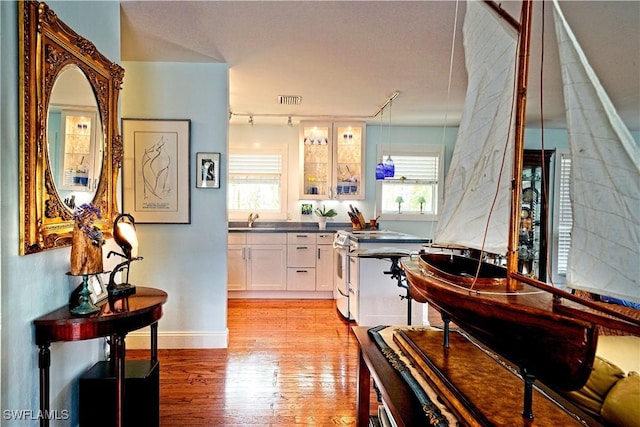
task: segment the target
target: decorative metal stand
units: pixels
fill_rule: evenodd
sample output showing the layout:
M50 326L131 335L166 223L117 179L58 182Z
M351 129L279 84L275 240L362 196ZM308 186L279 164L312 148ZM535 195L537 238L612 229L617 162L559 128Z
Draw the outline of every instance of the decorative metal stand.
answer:
M406 282L406 277L404 272L400 266L399 263L400 258L407 256L403 255L401 256L388 256L391 262L391 266L389 270L383 273L391 275L391 278L397 280L397 286L406 290L406 295L399 295L402 300L407 299L407 325L411 326L412 318L412 298L409 293L409 288Z
M82 287L79 293L80 301L79 305L71 309L70 311L73 315L82 316L87 316L99 312L100 308L96 306L91 302L90 297L91 293L88 288L88 279L89 275L87 274L81 276L83 277Z

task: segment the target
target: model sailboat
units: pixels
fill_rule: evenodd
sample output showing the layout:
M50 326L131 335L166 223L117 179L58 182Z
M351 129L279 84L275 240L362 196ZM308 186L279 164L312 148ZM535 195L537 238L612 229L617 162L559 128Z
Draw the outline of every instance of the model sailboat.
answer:
M584 386L591 372L598 338L598 324L640 335L640 321L610 310L599 311L599 306L517 272L521 185L529 41L532 2L524 1L519 24L496 15L497 5L468 2L464 28L466 66L469 76L467 97L445 189L445 201L434 242L445 245L454 245L507 256L507 268L447 253L425 253L416 261L403 262L410 294L416 301L429 303L467 332L520 367L523 374L532 375L547 385L560 390L574 390ZM573 231L569 263L568 287L640 302L637 261L640 244L640 150L617 115L562 15L558 5L554 2L557 37L559 41L572 160Z

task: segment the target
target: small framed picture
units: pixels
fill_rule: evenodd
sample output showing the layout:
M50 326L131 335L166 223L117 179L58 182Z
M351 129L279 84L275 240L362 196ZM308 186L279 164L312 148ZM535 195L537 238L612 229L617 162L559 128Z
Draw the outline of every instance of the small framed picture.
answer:
M93 304L95 304L107 298L108 294L106 285L103 279L102 274L98 274L89 276L88 283L88 287L90 291L90 297Z
M220 153L212 153L198 152L196 158L196 178L197 188L220 188Z

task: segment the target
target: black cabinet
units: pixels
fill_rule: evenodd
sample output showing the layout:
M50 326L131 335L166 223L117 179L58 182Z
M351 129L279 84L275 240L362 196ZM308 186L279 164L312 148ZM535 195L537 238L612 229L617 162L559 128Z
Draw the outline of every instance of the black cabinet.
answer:
M541 150L525 150L523 166L520 225L519 229L518 262L518 272L537 278L542 281L546 281L548 237L548 190L550 157L555 153L551 150L545 150L544 154Z
M134 427L159 427L159 362L150 360L128 360L125 364L125 389L124 412L124 425ZM111 427L116 426L116 395L116 377L108 361L102 361L97 363L79 378L79 419L81 427Z

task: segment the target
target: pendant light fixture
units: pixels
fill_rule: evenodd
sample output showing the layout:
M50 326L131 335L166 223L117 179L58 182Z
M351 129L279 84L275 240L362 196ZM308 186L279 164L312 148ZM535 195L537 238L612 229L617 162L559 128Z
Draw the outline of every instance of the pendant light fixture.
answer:
M395 174L395 166L390 154L391 150L390 134L391 132L391 115L393 100L390 101L389 108L389 115L388 138L388 146L389 150L387 159L384 162L384 178L393 178Z
M382 153L382 157L380 161L376 164L375 174L376 180L383 180L385 177L385 167L383 162L384 156L383 158L384 153ZM383 114L384 108L380 112L380 125L379 129L380 133L380 144L381 150L383 145Z

